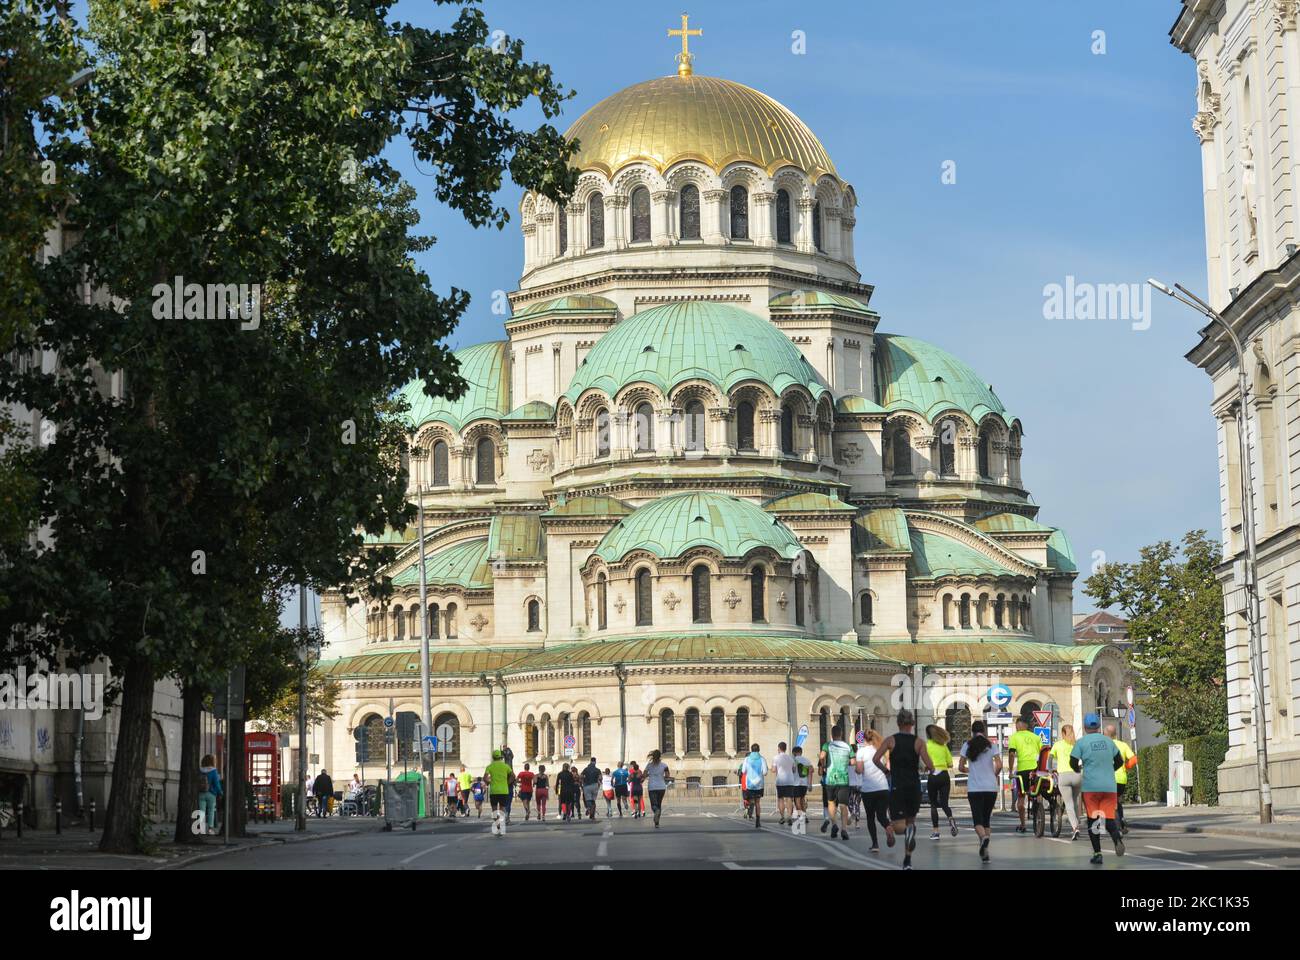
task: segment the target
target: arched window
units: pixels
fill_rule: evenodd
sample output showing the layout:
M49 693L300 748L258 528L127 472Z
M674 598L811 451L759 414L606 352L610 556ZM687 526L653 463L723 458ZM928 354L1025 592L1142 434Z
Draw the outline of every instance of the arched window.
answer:
M476 444L476 471L477 483L483 485L494 484L496 479L495 448L494 442L489 437L481 437Z
M1021 608L1021 626L1023 630L1028 631L1032 630L1030 615L1031 609L1029 601L1022 601Z
M674 715L672 709L665 709L660 712L659 733L659 748L662 754L670 756L675 754L675 734Z
M648 242L651 238L651 204L649 190L642 186L634 189L631 194L629 203L631 216L631 242Z
M527 606L527 614L528 632L536 632L540 631L540 601L536 599L529 599Z
M711 597L710 570L707 565L701 563L696 565L691 572L692 606L693 623L711 623Z
M457 604L453 602L447 604L445 613L446 625L445 636L449 639L456 639L458 635L457 632Z
M566 253L567 249L567 213L564 206L560 206L557 210L556 216L558 223L558 249L560 254Z
M819 711L818 717L819 741L823 744L829 742L830 738L830 712L829 707L822 707Z
M710 718L710 753L715 754L722 754L726 753L725 740L725 715L723 709L719 707L711 709Z
M635 451L640 452L654 452L654 431L653 408L649 402L643 402L635 407L633 416L635 436Z
M990 431L985 429L980 431L978 449L978 473L981 478L992 479L991 468L991 456L992 440Z
M1030 700L1021 705L1019 716L1027 721L1032 731L1034 724L1034 712L1041 711L1042 707L1041 703L1035 700Z
M447 760L459 760L461 741L458 716L450 712L445 712L434 718L434 729L436 730L445 725L451 726L452 735L446 756ZM442 756L440 742L439 749L439 757ZM383 755L381 751L379 759L382 760Z
M956 475L956 438L957 432L956 425L952 420L941 422L938 431L939 453L939 472L941 476L949 477Z
M440 637L439 604L433 603L428 606L428 613L429 635L431 639L436 639Z
M596 588L596 595L598 630L605 630L607 626L607 578L605 572L598 573Z
M912 451L909 432L905 429L900 427L893 435L892 445L893 463L893 475L898 476L912 476Z
M750 742L749 719L749 709L741 707L736 710L735 721L735 751L739 756L748 753Z
M539 742L538 729L533 715L529 714L526 718L524 725L524 753L526 757L535 758L539 756Z
M597 413L594 419L595 439L595 457L600 458L608 457L610 453L610 419L608 409L601 408Z
M756 566L751 570L751 609L753 622L766 622L765 607L765 571L762 567Z
M958 704L946 708L944 726L950 735L950 745L956 752L970 738L972 718L969 707L964 704Z
M403 606L399 605L394 608L393 614L394 622L394 639L399 641L405 639L405 632L406 616L405 618Z
M635 603L636 625L641 626L653 624L652 603L651 574L649 569L642 568L635 574Z
M449 485L449 474L448 445L440 440L434 443L432 451L432 468L433 472L432 485L440 487Z
M541 716L541 726L545 733L545 756L555 756L555 728L548 713Z
M684 240L700 240L700 197L698 188L694 185L688 184L682 187L679 196L679 214L680 238Z
M805 579L803 574L795 577L795 621L797 625L803 626L805 622Z
M705 448L705 409L703 403L697 399L687 402L685 409L685 431L684 444L685 450L693 452L703 452Z
M419 714L411 711L398 711L396 714L394 732L396 741L394 755L394 761L406 763L416 758L419 750L413 749L415 737L415 726L419 719Z
M960 617L959 622L962 629L969 629L971 626L971 600L969 594L963 594L960 599Z
M737 449L745 451L752 451L756 449L754 423L755 410L753 404L748 401L741 401L736 407L737 441Z
M583 756L590 756L592 752L591 727L591 715L586 711L581 711L578 716L578 753Z
M994 626L1000 629L1004 627L1004 596L1000 594L995 598L994 605Z
M1019 614L1020 608L1019 603L1019 599L1016 595L1012 595L1009 600L1009 606L1008 610L1009 616L1009 625L1011 629L1020 629L1019 618Z
M820 252L823 250L822 241L821 206L819 201L814 203L812 214L812 223L813 243L816 250Z
M604 205L602 193L593 193L588 199L588 248L594 249L603 247L604 241Z
M749 239L748 222L748 190L739 184L731 188L730 195L730 235L732 239Z
M697 708L689 708L685 714L684 732L685 736L685 749L688 756L700 755L700 714Z
M792 243L791 220L791 200L789 192L785 189L777 190L776 203L776 227L777 243Z
M781 411L780 429L781 433L781 451L787 455L793 455L795 451L794 436L794 413L792 407L788 404L782 406Z
M367 763L383 763L385 758L385 741L383 719L377 714L372 714L367 716L361 725L362 733L357 739L358 764L363 760Z
M860 606L860 622L864 625L873 625L873 606L871 594L865 592L861 595Z

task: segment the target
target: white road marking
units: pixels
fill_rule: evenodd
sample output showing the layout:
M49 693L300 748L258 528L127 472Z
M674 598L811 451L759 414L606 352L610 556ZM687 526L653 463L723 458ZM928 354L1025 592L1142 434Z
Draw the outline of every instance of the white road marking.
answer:
M874 860L858 855L851 851L841 849L838 845L844 842L837 839L833 841L807 836L795 835L783 829L768 827L761 827L762 830L797 841L813 844L819 848L849 862L881 870L901 870L901 866ZM739 817L728 817L727 819L739 820Z
M611 866L607 864L603 864L599 865L595 865L592 870L612 870Z
M758 866L750 867L741 865L731 861L722 861L722 865L731 870L823 870L826 868L819 866L803 865L781 866Z
M447 844L443 843L412 855L400 861L401 864L405 865L423 856L445 847Z
M1189 852L1150 844L1145 844L1144 847L1148 849L1155 849L1163 852L1186 856L1191 854Z
M1190 868L1207 870L1212 868L1206 865L1187 861L1175 861L1164 858L1160 858L1136 854L1128 854L1129 858L1146 860L1174 865L1180 868Z
M602 840L598 846L597 851L597 857L606 857L608 854L608 845L607 841Z
M1280 869L1280 865L1257 861L1245 861L1246 863L1257 866L1276 869Z

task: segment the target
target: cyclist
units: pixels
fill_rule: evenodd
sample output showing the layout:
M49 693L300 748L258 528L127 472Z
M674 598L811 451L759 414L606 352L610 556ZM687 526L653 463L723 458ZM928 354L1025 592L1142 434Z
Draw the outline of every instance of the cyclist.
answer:
M1018 790L1016 805L1019 821L1016 833L1026 833L1026 814L1027 798L1033 776L1038 767L1039 753L1043 745L1041 738L1030 730L1028 719L1022 716L1016 719L1016 731L1011 737L1008 744L1009 766L1014 772Z

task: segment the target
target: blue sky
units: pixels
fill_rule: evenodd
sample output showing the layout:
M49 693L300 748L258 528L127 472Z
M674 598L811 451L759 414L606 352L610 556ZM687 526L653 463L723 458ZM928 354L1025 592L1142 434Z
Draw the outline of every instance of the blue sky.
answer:
M696 71L752 85L790 107L817 134L859 197L855 252L863 280L874 285L882 330L930 339L970 363L1025 423L1023 475L1045 522L1067 529L1085 577L1098 550L1111 562L1133 560L1142 545L1202 527L1219 536L1214 434L1207 377L1182 358L1197 340L1198 316L1163 297L1152 303L1151 329L1135 330L1127 320L1045 320L1044 287L1072 276L1082 283L1141 283L1150 275L1205 290L1199 147L1189 124L1195 107L1194 63L1167 42L1178 5L1173 2L1010 0L984 5L955 0L900 4L874 0L796 5L755 0L743 3L692 2ZM673 72L677 45L664 31L679 24L682 3L545 3L502 0L483 4L492 26L525 40L527 55L553 65L559 82L578 93L558 125L563 129L591 105L629 84ZM390 156L421 192L422 227L440 241L421 261L437 288L467 288L474 300L452 343L459 346L502 337L501 320L489 310L494 290L515 290L523 260L519 228L473 230L433 200L407 149L395 148ZM395 9L396 18L430 25L448 13L420 0L404 0ZM795 30L806 34L806 54L790 52ZM956 184L941 183L943 163L956 163ZM1091 609L1079 579L1075 608ZM1093 54L1097 30L1105 33L1105 54ZM519 193L512 186L502 196L513 212Z

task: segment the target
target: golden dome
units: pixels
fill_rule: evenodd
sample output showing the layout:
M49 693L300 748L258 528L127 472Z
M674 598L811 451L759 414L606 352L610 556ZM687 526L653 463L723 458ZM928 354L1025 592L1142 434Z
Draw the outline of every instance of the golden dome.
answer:
M815 180L823 174L835 174L835 168L823 145L801 120L781 104L752 88L724 79L694 75L677 75L648 81L623 89L592 107L572 125L565 137L580 140L580 148L572 163L579 169L597 169L610 177L627 164L642 160L661 172L685 158L700 161L718 172L734 161L752 162L771 174L784 165L794 165Z

